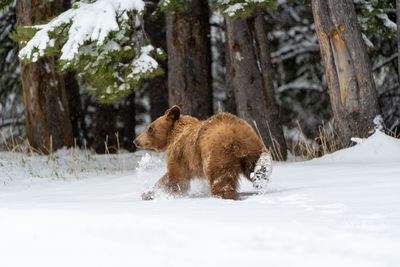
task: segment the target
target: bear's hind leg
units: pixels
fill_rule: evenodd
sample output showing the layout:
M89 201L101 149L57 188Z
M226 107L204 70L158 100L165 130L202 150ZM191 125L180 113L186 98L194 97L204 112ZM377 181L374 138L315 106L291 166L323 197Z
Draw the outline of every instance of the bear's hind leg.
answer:
M217 196L226 199L231 199L236 200L238 199L238 195L237 191L238 187L239 173L235 168L231 169L227 169L222 166L217 166L211 164L205 172L208 182L210 191L213 196Z

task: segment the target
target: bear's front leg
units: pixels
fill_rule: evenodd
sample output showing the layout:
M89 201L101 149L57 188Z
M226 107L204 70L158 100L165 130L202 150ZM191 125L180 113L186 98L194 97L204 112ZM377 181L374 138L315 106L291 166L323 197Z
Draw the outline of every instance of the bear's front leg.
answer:
M142 194L142 199L145 200L153 200L156 196L158 193L163 192L175 196L180 196L184 195L188 192L190 184L189 180L185 179L180 179L170 175L169 173L166 173L163 177L159 179L159 180L151 191Z

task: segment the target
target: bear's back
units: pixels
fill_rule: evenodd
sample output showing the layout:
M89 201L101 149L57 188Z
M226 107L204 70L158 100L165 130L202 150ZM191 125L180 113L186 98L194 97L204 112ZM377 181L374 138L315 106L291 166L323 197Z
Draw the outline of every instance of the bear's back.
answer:
M211 117L203 123L202 127L203 127L201 136L199 142L202 154L208 154L213 151L218 150L221 156L232 153L239 157L244 156L248 154L259 153L264 146L262 141L250 125L245 121L230 113L220 113Z

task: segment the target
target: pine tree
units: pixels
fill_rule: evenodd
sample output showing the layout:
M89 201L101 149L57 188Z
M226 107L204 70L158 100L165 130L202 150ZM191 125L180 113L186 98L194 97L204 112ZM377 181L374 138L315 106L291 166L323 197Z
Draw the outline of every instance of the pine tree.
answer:
M154 77L162 73L162 70L156 59L164 59L164 52L160 49L154 48L149 42L143 28L144 1L140 0L131 1L115 0L100 0L96 1L85 0L73 3L72 8L59 15L46 24L19 28L17 37L22 47L18 57L27 62L35 62L41 58L56 55L59 71L64 72L74 70L79 78L85 78L87 82L87 89L89 93L97 96L100 102L113 102L129 94L140 85L143 80Z

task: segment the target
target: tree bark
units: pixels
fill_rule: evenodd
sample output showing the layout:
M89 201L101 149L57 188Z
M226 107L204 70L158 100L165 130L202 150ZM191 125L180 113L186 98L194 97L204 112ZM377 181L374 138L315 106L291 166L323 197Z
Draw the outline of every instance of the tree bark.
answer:
M132 143L136 136L135 133L136 118L135 120L136 111L135 96L135 92L126 97L123 101L120 106L118 112L119 121L121 121L121 126L117 125L116 128L118 132L119 136L118 138L119 146L124 148L131 152L136 150L136 146ZM164 114L165 110L161 113Z
M72 145L72 129L69 114L68 104L63 77L57 75L55 65L55 59L51 56L50 58L42 59L35 63L26 64L21 62L21 75L25 108L26 124L28 139L31 146L43 152L48 153L59 148ZM22 0L18 0L16 5L17 19L17 25L31 25L38 22L43 21L60 13L63 9L63 1L58 1Z
M100 154L105 153L118 153L120 148L126 149L133 152L136 148L133 143L135 136L135 127L136 123L135 116L135 94L133 93L114 104L106 104L96 103L94 139L92 145L96 152Z
M373 120L379 113L378 99L370 64L357 20L353 1L345 0L312 0L312 6L316 32L319 43L326 78L329 90L332 108L341 138L344 145L350 144L352 136L366 137L374 125Z
M82 104L79 84L75 77L75 73L71 72L66 74L65 74L64 78L66 91L69 107L70 117L72 129L72 133L73 137L76 141L78 146L83 146L83 140L87 139L87 131L85 121L85 114L82 108Z
M259 132L265 145L273 151L275 159L286 159L287 151L278 109L276 103L271 74L271 64L269 46L262 10L256 8L252 17L245 19L240 17L234 20L227 20L226 25L227 42L229 47L228 51L230 66L227 66L227 83L234 88L235 99L238 115L245 120ZM257 123L257 128L253 123Z
M150 116L152 121L156 119L163 114L168 108L168 84L167 80L168 74L168 64L166 61L160 62L162 67L165 72L163 75L156 77L150 80L148 88L150 103ZM149 15L147 15L145 19L148 23L145 23L145 31L149 36L151 40L152 45L163 49L167 51L166 34L166 23L164 15L160 15L158 18L154 19ZM152 14L155 8L149 5L147 12L147 14ZM154 7L156 7L160 0L152 0Z
M94 138L93 142L93 146L96 152L100 154L111 152L111 153L115 152L114 150L115 144L115 140L114 139L116 131L115 125L116 117L116 112L111 104L102 104L96 102L95 130Z
M227 40L226 40L225 45L225 90L226 94L225 107L226 112L233 113L231 114L237 115L237 109L235 99L235 94L234 87L232 83L233 79L232 78L233 71L230 56L231 56L229 51L230 47ZM225 18L225 29L227 28L226 23L227 23Z
M209 33L209 18L208 1L198 0L192 0L188 5L188 9L186 13L173 15L167 15L167 39L168 61L168 75L169 105L177 104L181 106L183 113L204 119L211 115L212 111L212 99L210 81L211 81L210 62L210 45L208 37Z

